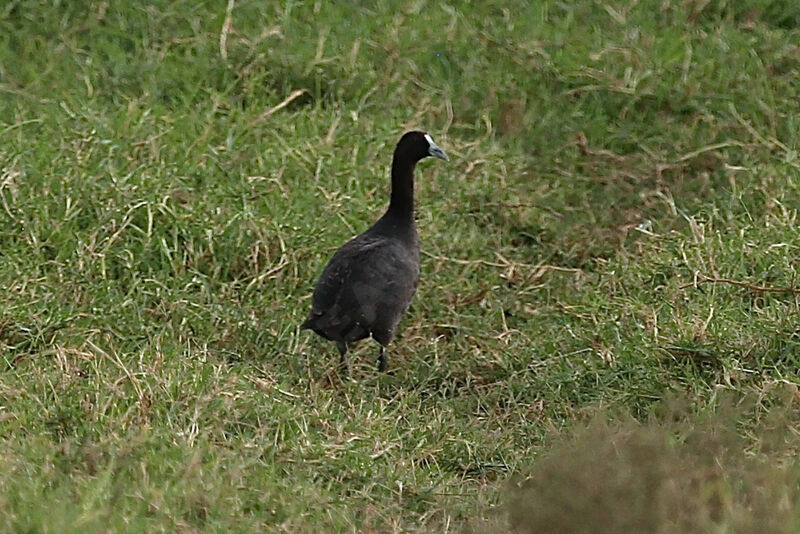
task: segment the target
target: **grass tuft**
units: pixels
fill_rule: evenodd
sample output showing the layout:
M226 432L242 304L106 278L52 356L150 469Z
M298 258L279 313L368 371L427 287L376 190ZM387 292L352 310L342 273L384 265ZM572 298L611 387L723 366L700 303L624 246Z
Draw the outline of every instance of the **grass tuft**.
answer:
M687 415L685 407L643 424L629 418L612 422L604 415L596 416L591 422L557 438L519 483L510 506L510 525L513 532L620 532L749 532L788 533L797 531L798 481L792 458L796 451L792 437L793 417L787 419L788 411L779 405L772 409L762 423L750 428L746 438L738 427L746 417L744 408L727 407L712 415ZM767 450L771 459L767 461L762 454Z

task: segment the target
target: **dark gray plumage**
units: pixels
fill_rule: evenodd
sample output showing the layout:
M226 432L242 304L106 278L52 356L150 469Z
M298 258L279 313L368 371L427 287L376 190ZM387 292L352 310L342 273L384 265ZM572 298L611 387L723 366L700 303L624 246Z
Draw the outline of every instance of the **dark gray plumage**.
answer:
M386 366L385 348L395 335L397 325L407 309L418 285L420 260L417 233L414 220L413 171L418 161L430 155L448 161L447 156L426 132L412 131L402 136L395 149L392 164L392 188L390 204L385 214L369 229L349 241L336 252L325 267L316 285L312 299L312 308L302 326L336 343L340 353L342 370L346 372L346 355L349 345L359 340L371 337L381 345L378 360L378 367L382 372Z

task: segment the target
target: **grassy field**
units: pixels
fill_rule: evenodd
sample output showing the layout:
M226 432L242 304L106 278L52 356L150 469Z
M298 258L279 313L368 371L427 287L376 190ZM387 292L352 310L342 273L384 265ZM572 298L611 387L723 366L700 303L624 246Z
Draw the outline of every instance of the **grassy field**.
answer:
M538 2L115 1L10 0L0 6L0 501L1 532L528 532L799 533L800 354L798 209L800 200L800 4L792 0L711 1L677 0ZM352 381L341 383L331 377L338 358L334 347L300 328L318 272L338 245L373 222L387 203L390 154L403 130L427 129L452 159L417 167L417 214L423 253L421 286L389 354L389 375L375 372L375 344L362 343L351 358Z

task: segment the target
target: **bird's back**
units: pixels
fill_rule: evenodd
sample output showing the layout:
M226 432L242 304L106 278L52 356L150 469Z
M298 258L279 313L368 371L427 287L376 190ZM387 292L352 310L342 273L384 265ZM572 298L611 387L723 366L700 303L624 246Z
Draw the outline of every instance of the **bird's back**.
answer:
M419 252L415 231L410 240L368 231L349 241L337 251L323 270L312 297L312 310L303 326L311 329L327 339L348 343L371 336L385 345L391 340L398 322L406 310L416 289L419 278Z

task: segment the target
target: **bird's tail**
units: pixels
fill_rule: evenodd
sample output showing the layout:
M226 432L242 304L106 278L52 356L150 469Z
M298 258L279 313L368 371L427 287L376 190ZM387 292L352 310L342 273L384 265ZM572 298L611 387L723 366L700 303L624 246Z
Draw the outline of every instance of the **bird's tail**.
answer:
M314 329L316 320L320 317L310 314L309 315L304 321L301 325L301 329Z
M323 314L319 312L312 309L307 316L305 320L301 325L301 329L308 329L315 330L317 326L317 323Z

